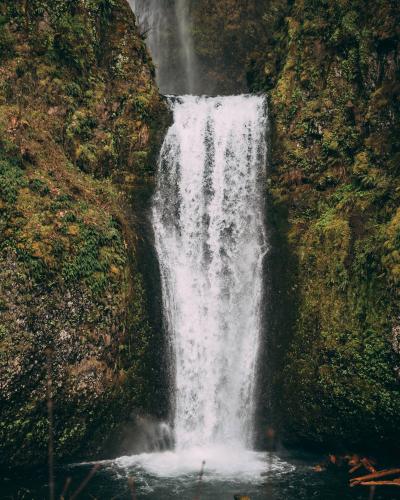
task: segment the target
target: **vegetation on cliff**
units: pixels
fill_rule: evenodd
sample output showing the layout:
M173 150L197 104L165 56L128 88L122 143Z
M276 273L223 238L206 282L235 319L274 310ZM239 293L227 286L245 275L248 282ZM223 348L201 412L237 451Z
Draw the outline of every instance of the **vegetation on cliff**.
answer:
M154 83L154 69L125 0L24 0L1 2L0 8L0 463L31 463L45 460L48 428L46 405L47 366L50 362L55 408L56 456L63 459L98 452L116 427L135 408L156 413L166 395L158 368L161 330L151 325L148 284L141 270L144 252L142 203L151 189L156 149L166 113ZM210 92L268 91L272 126L270 173L267 188L270 221L279 250L274 251L276 298L275 308L283 311L287 321L274 320L273 364L277 374L274 381L275 401L282 402L277 421L289 441L346 447L400 445L400 308L400 193L399 172L400 150L400 11L396 0L218 0L196 0L191 6L196 53L204 80L215 82Z
M154 166L152 155L165 112L153 80L154 72L143 41L136 31L134 17L124 0L57 1L55 0L3 1L0 6L0 383L0 464L22 464L45 461L47 452L48 428L46 403L47 367L49 362L53 389L56 456L63 459L99 451L116 426L127 418L132 410L161 411L163 396L159 391L161 382L152 356L160 349L160 340L149 319L148 295L137 257L143 236L135 230L138 218L131 201L145 189L151 189Z
M248 91L247 78L247 73L252 62L259 54L258 50L265 33L262 18L266 11L266 0L255 1L237 0L225 0L216 2L212 0L191 0L191 7L194 44L198 63L201 69L200 74L202 88L211 94L236 94Z
M268 20L268 37L277 48L265 52L253 67L250 77L253 90L269 90L271 97L272 144L271 173L268 195L273 207L275 228L286 239L291 257L288 262L287 277L291 288L288 301L295 309L292 335L288 343L280 382L284 388L282 415L286 434L292 441L306 441L339 447L359 446L395 449L400 443L399 339L400 239L399 213L400 191L399 171L400 151L400 43L400 12L397 2L383 0L376 2L357 0L339 2L300 0L288 3L276 2L278 8Z

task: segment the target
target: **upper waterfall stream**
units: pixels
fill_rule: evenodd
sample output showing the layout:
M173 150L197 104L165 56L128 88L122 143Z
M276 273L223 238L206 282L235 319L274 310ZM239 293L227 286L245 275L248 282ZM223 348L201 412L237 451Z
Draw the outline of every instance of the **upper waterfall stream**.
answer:
M191 27L189 17L189 2L185 0L129 0L138 21L142 34L145 38L156 67L157 82L161 93L166 94L201 93L197 76L197 62L191 34Z

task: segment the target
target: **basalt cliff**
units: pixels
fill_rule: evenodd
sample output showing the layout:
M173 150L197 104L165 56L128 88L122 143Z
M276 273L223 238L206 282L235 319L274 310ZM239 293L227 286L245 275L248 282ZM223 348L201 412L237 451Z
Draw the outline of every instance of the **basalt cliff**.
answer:
M123 435L137 414L165 418L168 413L168 367L165 360L166 342L162 326L159 275L148 218L159 147L171 117L155 83L155 68L145 44L147 33L140 32L126 0L14 0L0 3L0 463L4 465L43 463L47 458L49 401L53 411L55 455L58 460L103 456L124 450ZM285 443L344 449L393 450L400 445L400 83L400 9L396 0L195 0L190 5L191 28L199 78L204 79L206 91L213 94L268 93L269 105L269 158L265 194L268 199L267 221L270 232L268 302L265 306L269 320L260 367L259 413L260 429L273 425Z

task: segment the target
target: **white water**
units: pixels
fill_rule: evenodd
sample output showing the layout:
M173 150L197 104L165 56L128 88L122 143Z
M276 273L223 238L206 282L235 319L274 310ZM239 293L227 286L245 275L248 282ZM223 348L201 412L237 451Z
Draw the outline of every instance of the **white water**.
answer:
M247 482L251 484L255 484L265 481L264 473L286 473L294 470L293 466L273 455L261 452L249 451L227 445L225 446L199 447L186 449L179 452L175 451L160 453L146 453L139 455L119 458L115 462L117 466L126 469L135 469L138 476L144 473L152 477L181 479L185 478L191 481L197 481L203 464L204 475L203 480L208 482L229 481L240 483Z
M197 75L197 67L189 16L189 0L129 0L132 9L137 17L141 32L146 35L146 41L156 67L157 82L161 93L166 94L194 93L196 89Z
M176 452L184 452L203 449L203 454L209 454L209 450L228 446L242 454L253 446L256 368L260 331L260 310L262 298L262 265L267 246L263 216L263 187L266 159L266 105L264 97L250 96L220 97L214 98L186 96L171 99L174 121L165 139L160 156L157 190L153 210L153 224L161 271L165 317L174 355L175 386L174 393L174 426Z

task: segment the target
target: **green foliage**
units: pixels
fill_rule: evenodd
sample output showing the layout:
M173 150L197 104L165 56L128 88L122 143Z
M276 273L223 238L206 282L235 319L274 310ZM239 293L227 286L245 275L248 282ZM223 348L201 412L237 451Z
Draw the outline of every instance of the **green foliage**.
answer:
M19 188L20 188L23 183L23 173L20 167L13 163L8 160L0 160L0 196L3 201L9 203L15 203L17 198Z
M40 179L36 178L29 180L29 187L33 192L37 193L41 196L45 196L50 194L50 192L49 188L45 182Z
M139 116L143 119L145 120L145 119L149 118L148 111L149 105L149 101L147 97L142 95L138 95L135 99L133 105L134 109L138 115Z
M13 144L5 138L5 132L0 128L0 249L6 239L5 230L9 223L10 218L15 211L14 205L18 196L19 189L26 184L26 180L23 174L21 157Z
M58 19L55 27L56 33L54 37L54 49L57 56L60 60L78 71L89 71L95 60L95 52L93 48L93 39L90 38L90 29L88 32L88 27L84 22L84 20L66 13Z
M76 245L77 253L72 259L67 260L63 266L62 273L65 280L71 283L81 281L85 281L94 293L100 294L109 282L108 273L112 265L120 266L125 264L124 252L120 234L111 223L105 231L99 231L99 229L93 226L79 225L79 239Z
M73 460L98 453L109 437L134 408L160 412L160 394L153 395L161 346L148 320L148 302L142 276L135 264L137 235L134 221L142 217L140 207L133 212L125 204L123 190L129 197L136 197L135 182L150 196L155 163L150 158L150 149L156 150L165 126L161 124L166 112L151 76L153 70L142 42L134 27L134 19L127 2L120 0L30 0L26 2L0 2L0 81L0 369L2 376L0 438L0 466L44 463L47 459L48 425L46 403L47 353L52 352L55 447L57 460ZM120 61L120 73L114 73L115 61Z
M93 136L93 132L97 125L97 121L95 117L91 115L89 115L82 111L77 111L73 116L69 125L66 130L67 137L71 138L78 137L83 140L89 140Z
M66 95L70 97L78 99L83 97L83 92L81 86L75 82L67 82L64 87Z
M8 20L5 16L0 16L0 62L5 59L12 56L14 51L14 40L11 35L8 28L7 24Z
M18 248L16 252L19 261L23 263L25 266L27 274L35 283L40 284L45 283L50 280L52 275L52 271L46 264L44 260L33 255L28 249L24 248Z
M264 52L260 57L268 67L268 73L256 75L254 90L268 90L275 81L270 95L273 123L271 181L271 198L287 207L288 220L278 226L277 232L289 226L288 234L279 234L287 242L297 264L288 270L288 283L295 296L293 316L297 318L284 353L283 369L276 386L284 386L281 414L287 436L293 441L300 440L337 447L397 447L400 442L398 356L393 347L393 332L398 328L400 259L398 230L400 193L398 159L400 128L400 113L397 84L400 68L395 56L399 46L398 32L399 14L393 2L306 1L293 1L289 14L281 24L269 21L269 26L274 26L271 38L284 58L280 66L273 64L274 56ZM284 13L283 8L274 14L276 22Z

